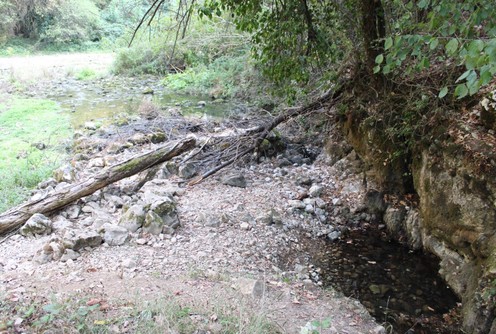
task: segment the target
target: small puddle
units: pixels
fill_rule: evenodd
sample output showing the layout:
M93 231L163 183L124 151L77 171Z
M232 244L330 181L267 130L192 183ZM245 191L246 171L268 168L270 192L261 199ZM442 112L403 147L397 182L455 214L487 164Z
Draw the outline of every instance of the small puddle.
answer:
M324 285L333 287L340 291L347 296L358 299L378 321L393 329L393 333L435 333L439 334L460 333L458 319L445 315L457 307L458 298L438 275L439 265L439 260L432 255L410 250L398 243L386 240L379 231L370 228L351 231L345 239L334 242L326 242L326 251L320 254L316 264L324 270L322 276Z

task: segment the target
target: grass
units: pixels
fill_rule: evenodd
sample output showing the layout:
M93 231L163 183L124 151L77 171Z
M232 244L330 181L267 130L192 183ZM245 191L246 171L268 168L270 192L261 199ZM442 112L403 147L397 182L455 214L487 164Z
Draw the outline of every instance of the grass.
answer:
M95 42L86 42L79 44L70 44L58 45L41 43L36 40L27 38L14 37L4 41L0 41L0 57L11 56L22 56L40 54L72 53L73 52L85 52L106 51L107 49L101 43Z
M125 301L110 302L97 298L93 299L79 295L74 295L62 298L26 297L20 300L0 295L0 332L25 332L48 333L55 329L59 332L66 333L109 333L118 332L141 333L173 333L190 334L201 331L208 331L212 333L238 334L272 334L279 333L278 329L260 313L256 314L242 307L234 309L228 305L221 306L217 305L199 306L193 302L189 303L181 300L174 295L167 295L157 299L146 301L138 297L137 302Z
M97 74L93 69L87 68L83 68L75 74L75 78L78 80L89 80L94 78Z
M0 213L26 199L29 190L33 188L41 181L49 177L65 156L63 145L64 140L70 136L69 118L62 114L58 105L52 101L37 99L15 99L10 102L8 107L4 106L0 113Z

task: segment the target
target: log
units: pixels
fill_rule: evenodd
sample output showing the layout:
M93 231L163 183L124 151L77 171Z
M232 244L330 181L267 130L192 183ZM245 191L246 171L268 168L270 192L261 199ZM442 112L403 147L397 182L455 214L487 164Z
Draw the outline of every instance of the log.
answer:
M251 140L252 144L247 146L244 150L242 150L232 158L216 166L212 169L195 178L188 183L189 187L195 185L226 167L234 163L235 161L251 152L257 150L260 145L270 132L280 124L285 122L295 117L306 115L314 111L326 106L328 107L336 104L340 99L347 86L343 84L336 90L330 90L312 102L304 106L296 107L287 109L269 122L263 125L256 127L250 129L243 134L246 137L245 140L250 141L246 139L251 136Z
M0 215L0 236L12 231L19 227L29 219L34 213L48 214L52 213L81 198L87 196L108 185L133 175L164 162L193 148L196 144L195 138L186 138L184 139L169 143L151 151L138 155L118 164L114 165L91 177L81 182L69 185L57 193L35 201L28 201L18 206L11 209Z

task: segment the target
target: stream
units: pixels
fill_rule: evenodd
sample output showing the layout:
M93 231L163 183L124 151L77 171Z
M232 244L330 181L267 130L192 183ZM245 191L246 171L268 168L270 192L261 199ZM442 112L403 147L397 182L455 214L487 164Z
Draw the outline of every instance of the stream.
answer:
M160 84L160 80L154 77L144 78L120 77L105 77L105 78L88 81L65 78L42 88L37 94L57 102L65 113L69 113L71 125L75 129L83 128L86 122L90 121L102 124L108 124L123 116L129 116L136 115L140 105L144 101L151 102L165 112L171 108L180 108L182 115L201 117L209 119L221 119L232 113L238 113L243 106L235 103L218 100L213 101L207 96L197 96L174 93L166 89Z
M317 263L323 270L322 275L325 286L332 286L347 296L358 299L379 322L392 331L399 334L408 333L435 334L462 333L459 329L459 319L456 313L458 298L438 275L439 261L435 256L418 251L413 251L398 243L387 239L386 234L372 227L351 230L346 238L333 242L325 242L325 251L320 253L317 258Z

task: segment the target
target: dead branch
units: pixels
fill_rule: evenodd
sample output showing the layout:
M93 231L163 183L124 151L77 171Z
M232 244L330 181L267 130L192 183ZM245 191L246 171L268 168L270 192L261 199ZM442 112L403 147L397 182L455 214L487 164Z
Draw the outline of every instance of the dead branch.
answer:
M284 112L267 123L244 131L237 137L234 143L232 141L232 135L230 138L231 142L224 142L227 147L223 149L215 155L215 161L217 166L207 171L200 176L192 180L187 184L191 186L199 183L205 179L223 169L249 153L255 151L259 147L270 132L280 124L298 116L303 116L321 108L325 107L329 108L337 103L345 90L344 86L340 86L337 90L333 90L329 91L316 100L304 106L286 109ZM221 142L219 146L223 146Z

